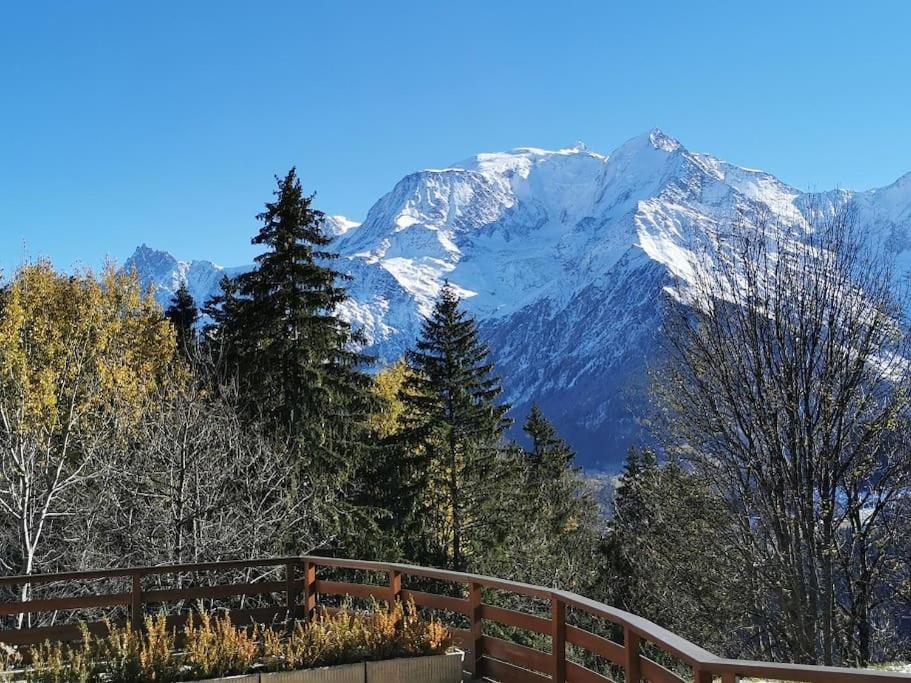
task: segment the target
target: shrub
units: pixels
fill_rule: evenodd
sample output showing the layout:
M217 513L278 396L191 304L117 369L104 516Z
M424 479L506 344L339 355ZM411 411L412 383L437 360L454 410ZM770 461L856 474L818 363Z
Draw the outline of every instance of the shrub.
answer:
M261 657L259 628L237 628L232 624L230 616L226 614L214 618L208 613L204 612L199 615L199 625L195 625L193 614L190 617L184 630L186 641L183 663L195 679L220 677L232 674L249 672Z
M424 620L418 614L413 602L404 604L397 602L383 609L373 600L370 611L362 612L344 608L336 612L319 611L310 623L296 622L290 634L286 636L268 630L264 632L264 664L272 670L293 670L361 661L440 654L450 647L451 640L448 630L441 624L433 620Z
M76 644L45 643L32 650L32 663L24 670L28 683L85 683L102 680L112 683L162 683L220 677L260 670L284 671L371 660L441 654L452 644L448 630L440 623L420 617L413 603L396 603L382 607L374 601L369 612L356 611L347 607L337 611L318 611L309 622L297 621L283 631L261 626L236 626L227 614L215 616L206 612L190 616L178 639L176 628L169 630L164 615L147 619L143 632L107 623L108 634L97 638L82 626L82 641ZM177 642L184 642L183 652L176 649Z
M32 661L25 671L25 679L30 683L88 683L97 679L100 672L99 663L94 656L92 649L92 637L83 624L82 629L83 641L76 645L46 642L32 650Z
M181 668L175 653L175 632L168 630L164 614L146 619L144 632L136 632L130 625L120 626L105 622L108 633L103 637L93 637L86 627L82 625L82 640L76 644L67 644L46 642L32 650L31 664L25 669L25 679L32 683L78 683L103 679L111 683L130 683L142 681L165 683L181 680Z

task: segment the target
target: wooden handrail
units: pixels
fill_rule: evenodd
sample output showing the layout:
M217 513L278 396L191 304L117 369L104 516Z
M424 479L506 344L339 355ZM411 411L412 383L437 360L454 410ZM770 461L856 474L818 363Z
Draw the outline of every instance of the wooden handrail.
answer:
M716 676L724 683L735 683L739 676L812 683L910 683L911 675L877 670L774 663L722 658L639 616L569 592L479 575L404 564L309 556L258 559L0 577L0 586L32 585L120 578L130 579L130 591L0 603L0 615L123 606L136 626L140 625L146 606L182 600L281 593L283 606L231 611L238 619L267 620L283 614L285 618L309 618L318 603L318 594L365 597L387 600L413 600L416 605L467 616L469 629L452 629L455 638L466 651L466 667L472 675L505 682L548 681L555 683L609 683L611 679L566 658L566 643L570 643L625 669L628 683L684 683L681 677L642 654L639 643L645 642L674 657L693 670L693 683L710 683ZM143 590L142 578L180 573L213 572L255 568L284 571L284 579L170 589ZM32 645L43 641L77 639L81 633L74 623L49 627L0 630L0 641L13 645ZM486 619L551 637L551 652L545 652L486 635L482 624ZM483 603L482 590L486 588L544 601L549 614L545 617ZM568 607L614 625L624 632L623 644L565 622ZM384 574L389 578L382 585L317 579L318 567L370 571ZM465 598L402 588L404 576L432 579L462 585ZM87 624L92 633L104 632L102 622ZM184 617L170 616L168 622L177 625Z

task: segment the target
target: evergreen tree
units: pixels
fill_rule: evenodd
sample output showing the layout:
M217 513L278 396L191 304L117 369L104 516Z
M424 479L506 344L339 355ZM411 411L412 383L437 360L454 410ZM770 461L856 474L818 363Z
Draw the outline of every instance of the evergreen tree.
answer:
M640 583L640 574L649 570L634 559L642 540L650 531L651 519L654 515L652 508L657 501L655 492L659 487L659 469L657 457L651 449L641 450L631 447L628 451L623 470L618 480L613 500L613 516L610 534L604 545L605 576L611 576L609 590L611 603L626 610L645 609L651 610L652 606L642 594Z
M508 459L503 458L503 433L510 423L505 416L509 406L496 402L502 390L499 379L493 375L487 347L481 343L476 323L459 305L460 301L454 289L446 283L432 313L424 323L421 337L406 357L408 367L401 392L402 407L398 437L404 467L411 467L407 490L402 497L404 506L411 500L412 519L421 529L410 552L411 559L463 569L482 548L488 547L502 530L502 507L510 493L503 486L501 475Z
M206 308L215 323L206 332L211 341L220 345L228 367L239 387L243 410L248 419L266 424L300 456L299 493L324 504L326 516L337 524L348 523L347 528L325 529L326 536L341 538L363 522L348 504L357 469L363 463L368 445L368 420L375 402L370 379L360 368L372 359L355 350L363 340L335 311L348 295L342 283L349 278L328 265L337 255L326 249L332 239L323 232L324 214L312 207L313 197L305 195L293 167L284 178L278 178L274 201L267 203L264 211L256 217L263 224L251 243L266 248L256 259L257 268L222 284L223 294Z
M263 225L251 242L267 249L256 258L257 268L237 277L238 329L241 381L248 395L250 405L268 421L297 435L305 435L312 443L324 443L327 414L354 418L349 412L363 413L369 396L370 380L359 368L369 359L351 348L359 339L348 324L335 315L336 309L348 296L341 284L349 278L326 264L338 256L326 250L332 239L323 232L324 213L311 207L313 197L304 195L295 171L291 169L284 179L279 180L275 198L257 218Z
M211 321L203 327L202 334L203 343L215 368L214 378L219 382L229 386L238 384L238 355L242 340L239 336L241 331L240 308L241 304L237 296L237 282L232 278L226 275L220 279L220 293L207 300L202 311Z
M601 512L591 486L574 463L575 455L537 406L533 406L522 428L531 440L531 449L521 453L522 476L510 497L512 506L510 535L501 560L495 559L493 565L484 569L500 574L507 574L528 582L566 587L573 590L585 590L593 580L602 528Z
M186 283L182 283L171 299L171 303L165 313L166 318L171 322L175 329L177 337L177 348L188 358L196 344L196 333L195 326L199 318L199 311L194 300L187 287Z
M523 426L523 430L531 440L531 449L527 456L533 468L545 476L558 477L566 470L572 466L575 455L563 439L559 437L554 427L544 416L538 405L534 403Z
M696 642L703 643L719 651L736 655L743 644L736 627L746 619L750 590L746 581L747 575L738 568L739 558L732 553L718 551L714 541L738 533L726 521L717 496L709 484L676 462L660 463L652 449L630 449L617 489L609 537L604 547L604 575L610 583L603 591L616 606L655 621Z

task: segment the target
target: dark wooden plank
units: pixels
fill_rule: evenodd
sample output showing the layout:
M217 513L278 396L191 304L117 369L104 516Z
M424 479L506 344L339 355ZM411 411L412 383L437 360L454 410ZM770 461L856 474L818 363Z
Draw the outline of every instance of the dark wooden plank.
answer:
M72 641L82 639L82 634L78 624L67 624L48 627L41 627L17 630L18 629L0 630L0 642L10 646L33 646L48 641ZM93 635L103 635L108 632L107 625L103 622L90 622L85 625ZM125 621L119 620L117 625L123 625Z
M483 655L495 658L514 665L550 674L553 670L551 656L550 654L528 647L490 636L482 636L480 650Z
M621 666L625 665L625 648L619 644L583 629L567 625L567 641L575 645L582 647L591 652L610 661L615 664Z
M348 596L368 599L372 597L378 600L388 601L390 596L390 592L388 587L369 584L364 584L341 582L322 580L317 580L314 586L315 592L328 595Z
M79 581L123 577L128 577L137 572L144 576L182 573L220 571L261 567L275 567L304 559L297 557L283 557L279 558L266 558L246 560L234 560L189 564L179 564L107 569L27 575L0 576L0 586L28 584L37 585L65 581Z
M644 656L640 656L640 663L642 678L652 683L684 683L683 679L656 662Z
M553 591L543 587L486 576L398 563L387 563L339 558L332 558L316 556L302 556L301 560L309 561L319 566L369 570L370 571L387 572L394 569L405 575L437 579L466 585L473 582L485 587L537 598L549 601Z
M624 647L625 655L624 664L626 681L634 681L637 683L642 679L640 648L641 641L638 633L632 629L628 624L624 628Z
M567 683L615 683L613 680L587 668L572 662L567 661L566 665L567 669Z
M136 572L131 577L131 596L130 609L131 621L133 630L140 630L143 613L141 581L142 577L140 573Z
M0 603L0 615L5 615L25 613L48 612L63 610L120 606L125 606L131 603L132 593L123 593L80 596Z
M566 683L566 625L565 621L566 605L556 596L552 596L551 620L552 660L552 678L554 683Z
M394 601L402 601L402 580L401 573L395 570L389 570L389 581L390 599Z
M31 646L48 641L73 641L81 639L82 635L79 624L65 624L46 627L39 627L28 629L16 629L0 630L0 642L13 646ZM267 624L283 620L287 612L284 608L267 607L219 612L215 614L228 613L234 624L240 626L257 623ZM169 628L179 628L186 624L190 613L167 616L166 621ZM88 622L86 626L93 635L104 636L108 631L106 622ZM112 624L121 627L126 624L125 618L112 621Z
M551 683L551 678L543 674L484 656L480 659L478 675L503 683Z
M183 600L223 598L244 595L258 595L276 593L284 593L287 589L287 583L283 581L261 582L230 584L211 586L200 586L177 589L142 591L142 603L159 603Z
M315 590L316 576L316 568L311 562L304 562L303 592L303 610L304 620L310 620L317 604L317 594Z
M692 666L701 663L711 665L719 660L715 655L658 625L636 615L573 593L556 590L552 592L562 598L568 606L583 611L629 630L638 636Z
M482 653L481 644L483 633L481 613L482 605L482 591L481 586L475 583L469 583L469 625L470 637L467 648L470 653L470 659L465 667L473 677L481 676L480 662Z
M551 635L551 624L549 619L544 618L518 611L485 604L481 604L481 614L482 618L504 624L513 626L544 635Z
M800 681L809 683L911 683L911 675L881 670L863 669L853 669L841 667L802 665L741 660L718 659L705 666L715 675L732 674L743 677L751 677L783 681Z
M470 605L468 600L425 592L401 589L401 597L403 601L413 600L416 605L436 609L440 609L467 615L469 615Z

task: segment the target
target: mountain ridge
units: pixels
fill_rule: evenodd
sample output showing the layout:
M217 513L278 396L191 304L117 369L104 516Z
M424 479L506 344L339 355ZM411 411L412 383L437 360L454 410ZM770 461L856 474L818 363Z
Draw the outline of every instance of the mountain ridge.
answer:
M655 128L624 143L607 156L578 145L554 151L526 146L509 152L479 154L445 168L420 170L407 175L373 205L361 224L336 216L327 218L327 229L340 256L339 267L354 276L341 314L365 331L371 351L383 364L397 359L416 337L444 279L456 286L490 346L516 417L522 419L531 402L537 401L579 451L582 463L596 469L615 469L629 444L647 437L640 423L647 414L646 368L658 360L661 322L657 302L668 283L692 278L698 252L736 214L772 213L785 231L798 235L806 228L806 213L812 205L854 205L871 235L894 254L902 274L911 271L911 172L882 189L804 193L764 171L740 167L706 154L690 152L678 141ZM182 262L144 247L126 261L163 301L185 277L201 295L223 275L250 267L225 269L205 261Z

